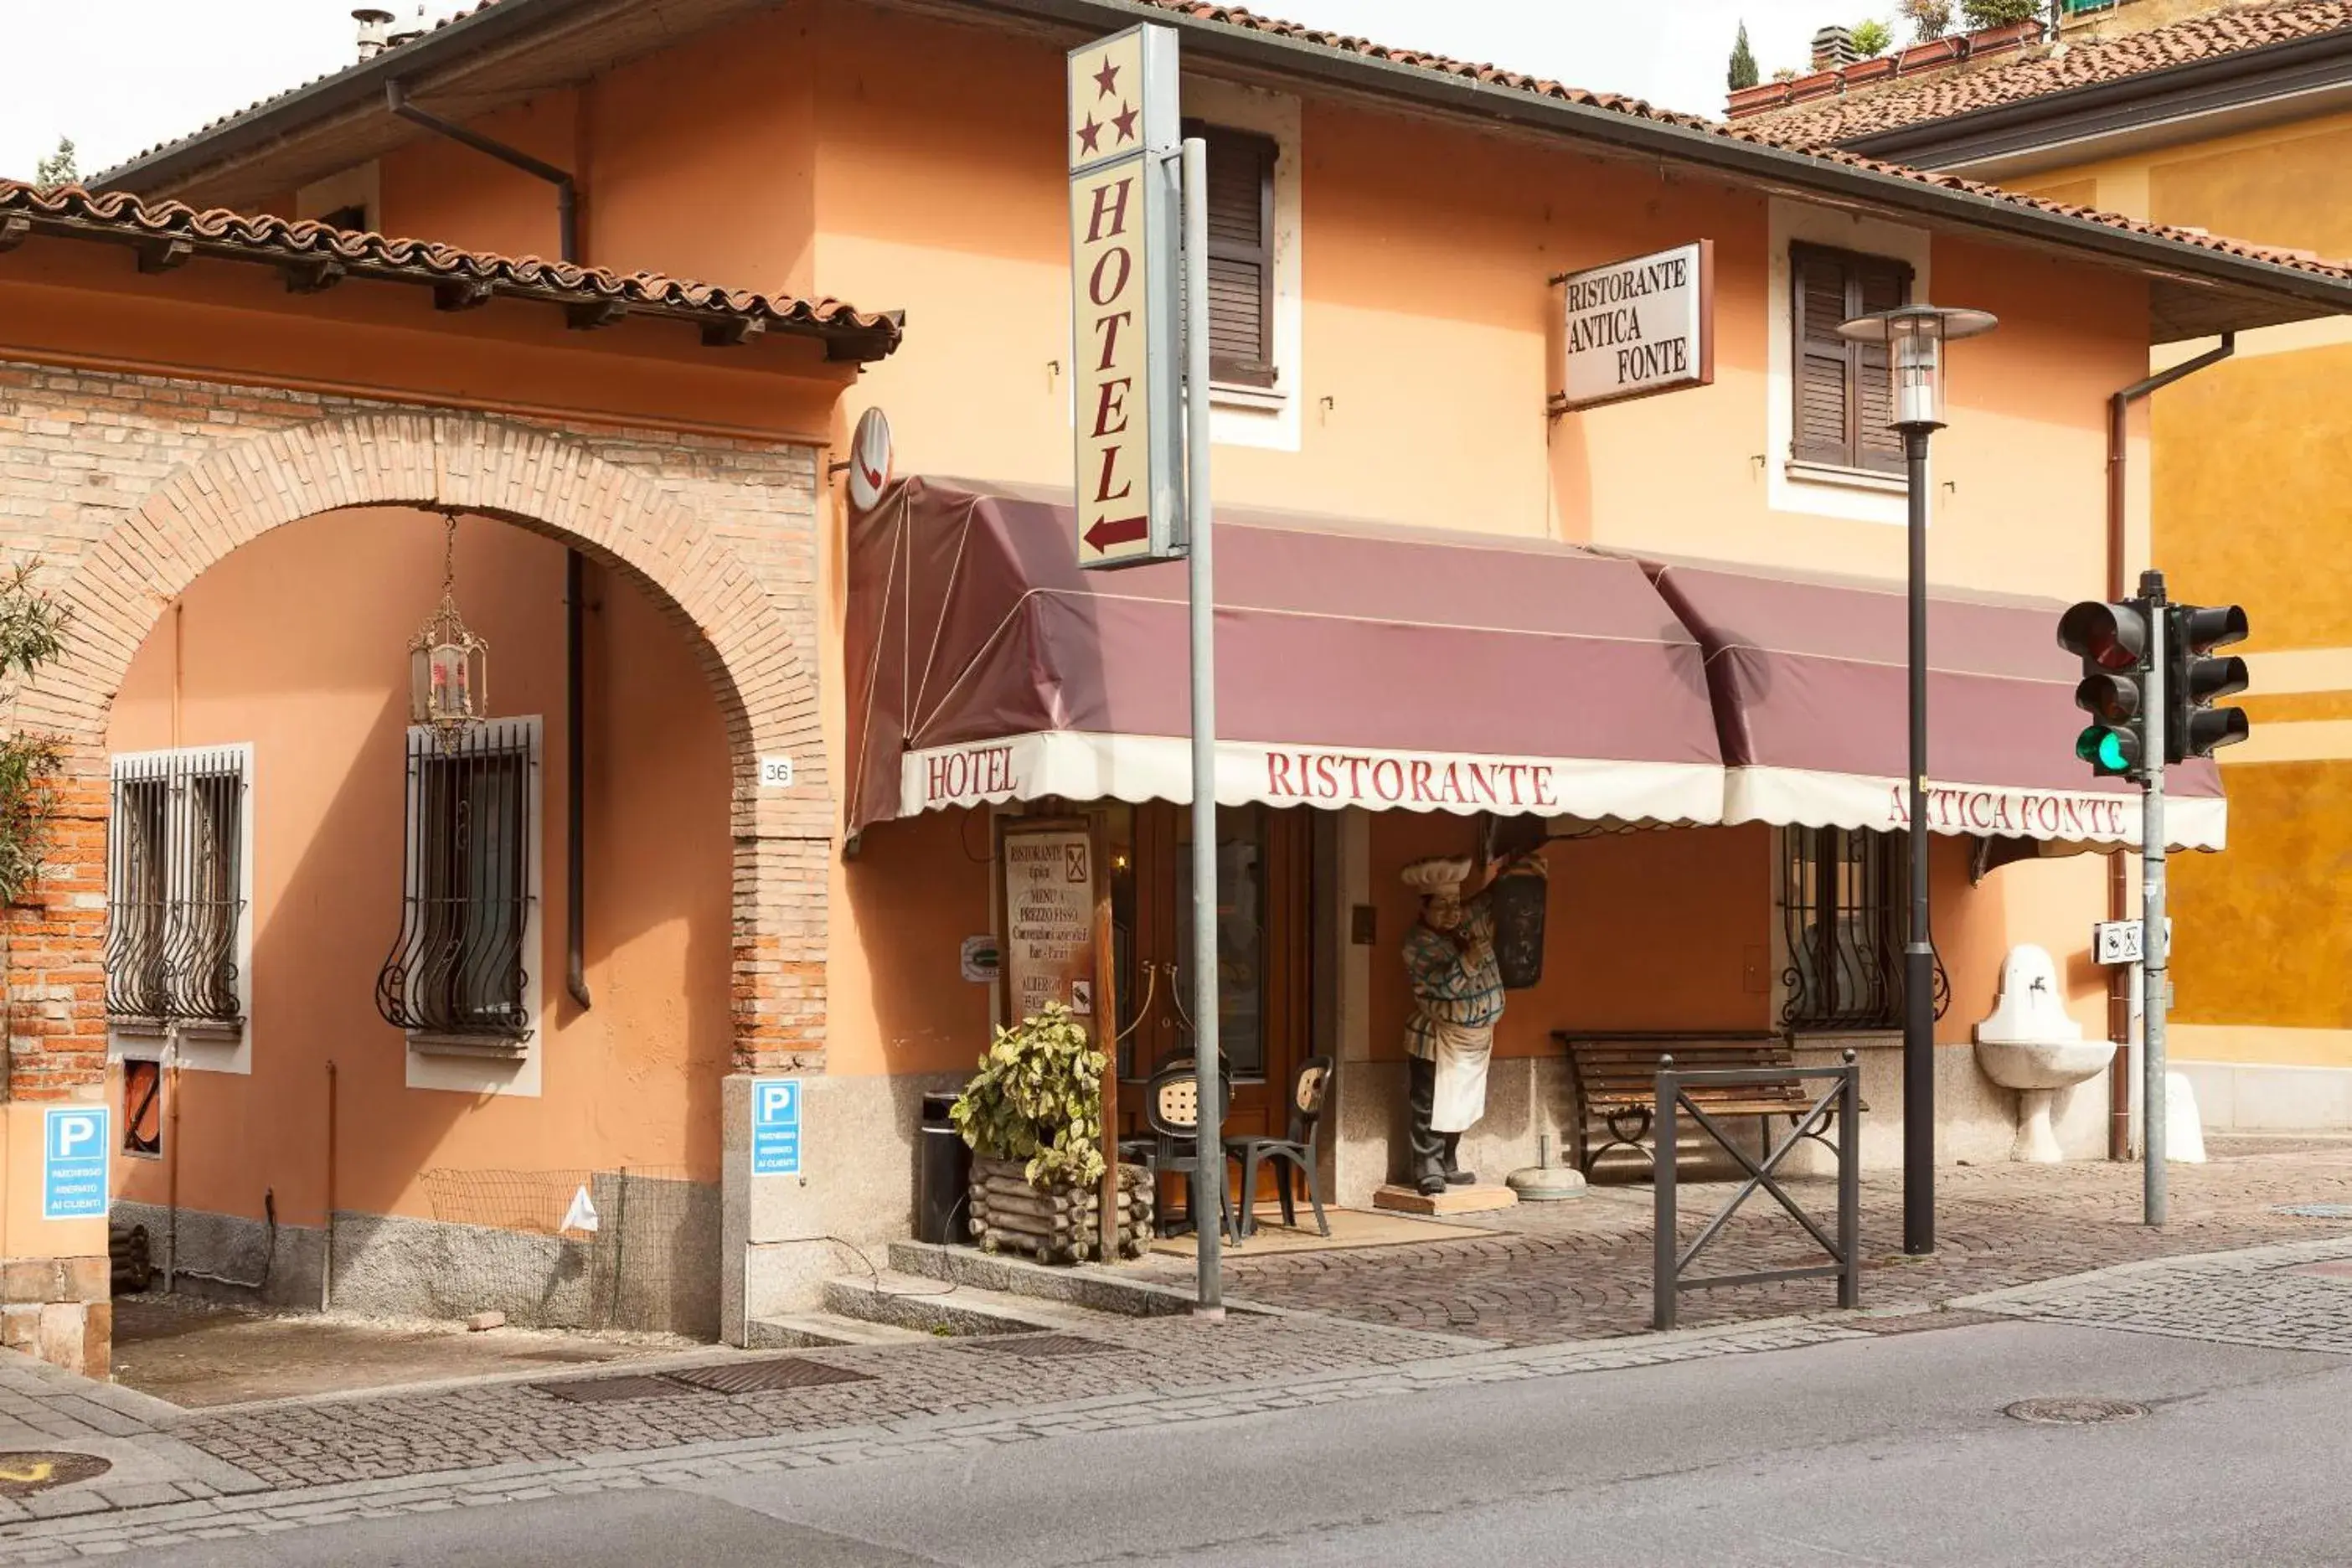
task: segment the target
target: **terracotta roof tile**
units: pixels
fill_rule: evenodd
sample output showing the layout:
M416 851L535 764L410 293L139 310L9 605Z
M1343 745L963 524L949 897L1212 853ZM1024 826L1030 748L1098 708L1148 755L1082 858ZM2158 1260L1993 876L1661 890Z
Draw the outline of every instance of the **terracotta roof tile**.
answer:
M1801 147L1848 142L1875 134L2076 89L2122 80L2138 75L2352 27L2352 5L2344 0L2264 0L2261 4L2239 5L2135 34L2052 42L1980 67L1948 66L1743 118L1737 123L1780 144Z
M1610 112L1812 158L1822 162L2042 211L2321 276L2338 282L2352 281L2352 270L2301 254L2269 248L2026 195L1986 184L1860 156L1811 139L1794 137L1778 120L1754 119L1729 125L1707 118L1655 107L1636 97L1579 89L1531 75L1265 16L1240 6L1197 0L1136 0L1137 4L1205 23L1293 39L1314 46ZM2260 8L2283 14L2332 14L2340 25L2352 0L2282 0ZM480 0L479 4L444 20L435 31L508 1ZM377 59L394 59L433 37L388 51Z
M698 321L713 330L746 326L830 338L863 340L860 358L879 358L898 347L902 327L897 316L860 311L845 302L728 289L648 272L622 273L529 257L512 258L433 242L337 229L320 222L242 215L221 209L202 211L174 201L150 202L125 192L91 192L75 184L45 189L0 178L0 238L14 226L18 237L36 230L128 242L184 241L197 252L286 264L331 264L349 275L427 284L488 284L492 289L569 305L603 306Z

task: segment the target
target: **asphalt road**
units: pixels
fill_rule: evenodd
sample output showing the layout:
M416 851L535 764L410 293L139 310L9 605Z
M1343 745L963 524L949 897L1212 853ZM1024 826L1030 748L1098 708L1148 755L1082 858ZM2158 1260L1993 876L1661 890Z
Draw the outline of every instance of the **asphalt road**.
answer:
M1069 1563L1448 1565L1966 1564L2343 1564L2352 1552L2352 1357L2239 1348L2097 1330L2000 1322L1618 1372L1473 1385L1253 1416L1009 1444L953 1462L930 1458L807 1470L710 1486L488 1507L138 1554L149 1568L382 1564L411 1568L616 1568L679 1563L706 1568L904 1568L919 1563L1022 1568ZM2140 1401L2145 1418L2095 1426L2032 1426L2002 1415L2013 1401L2066 1395Z

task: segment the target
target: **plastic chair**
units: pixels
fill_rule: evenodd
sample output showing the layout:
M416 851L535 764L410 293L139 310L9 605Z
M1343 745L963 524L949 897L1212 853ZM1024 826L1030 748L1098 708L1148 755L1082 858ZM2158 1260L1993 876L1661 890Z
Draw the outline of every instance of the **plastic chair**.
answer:
M1260 1165L1270 1163L1279 1169L1278 1196L1285 1226L1297 1226L1293 1184L1287 1165L1304 1173L1319 1234L1328 1238L1331 1233L1324 1210L1319 1160L1319 1133L1336 1069L1333 1058L1320 1055L1303 1062L1293 1083L1286 1137L1279 1139L1236 1136L1223 1141L1226 1157L1240 1163L1238 1211L1241 1233L1245 1237L1255 1230L1255 1204L1257 1176Z
M1199 1178L1202 1166L1198 1137L1199 1088L1194 1066L1190 1060L1160 1068L1147 1084L1142 1110L1152 1134L1150 1148L1137 1150L1154 1179L1162 1174L1181 1174L1186 1177L1188 1192L1187 1219L1196 1231L1199 1213ZM1233 1235L1232 1210L1221 1194L1220 1217L1222 1231ZM1177 1234L1177 1227L1163 1215L1159 1232L1164 1236Z

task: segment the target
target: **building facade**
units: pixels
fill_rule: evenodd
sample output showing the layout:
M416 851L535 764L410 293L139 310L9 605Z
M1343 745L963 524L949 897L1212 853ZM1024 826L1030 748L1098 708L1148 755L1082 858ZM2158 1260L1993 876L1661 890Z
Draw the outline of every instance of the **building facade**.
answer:
M2221 753L2232 804L2231 853L2178 865L2172 892L2177 947L2170 1054L2194 1083L2208 1126L2254 1131L2352 1128L2352 1012L2336 978L2346 937L2338 886L2346 828L2335 803L2351 753L2344 728L2347 625L2327 594L2335 576L2331 521L2343 511L2345 432L2333 393L2350 362L2341 322L2322 320L2236 333L2227 357L2153 397L2151 479L2133 495L2131 565L2161 564L2176 598L2244 605L2251 621L2251 741ZM2238 5L2129 0L2121 5L2074 7L2050 43L1946 79L1922 75L1748 120L1764 133L1842 144L2161 224L2204 228L2319 256L2352 255L2340 157L2352 127L2352 16L2334 3ZM2223 347L2215 335L2161 349L2150 362L2158 373Z
M2093 848L2137 836L2133 799L2078 774L2053 607L2104 583L2106 398L2192 327L2304 320L2352 303L2340 269L1838 155L1797 153L1637 105L1187 5L697 2L647 37L627 5L506 0L108 174L106 197L5 187L10 514L79 621L66 658L26 687L19 719L67 737L70 805L50 870L12 928L8 1257L79 1263L10 1279L9 1332L58 1360L95 1359L105 1222L38 1218L44 1108L111 1100L120 1208L194 1287L408 1311L476 1307L740 1337L908 1224L921 1097L956 1086L1004 1013L1002 835L1039 820L1081 820L1107 847L1124 1078L1185 1050L1186 787L1160 765L1184 726L1166 568L1081 579L1070 552L1074 405L1064 55L1144 16L1178 29L1186 115L1212 139L1215 497L1224 566L1219 963L1239 1128L1270 1123L1307 1058L1339 1062L1336 1190L1360 1203L1400 1157L1409 860L1549 840L1543 978L1508 1000L1489 1112L1465 1153L1492 1175L1569 1143L1560 1035L1793 1035L1806 1052L1862 1051L1874 1161L1895 1154L1903 494L1877 426L1884 367L1834 335L1836 321L1910 299L1992 310L2000 331L1956 353L1932 504L1937 1071L1944 1158L1997 1156L2016 1112L1967 1049L2016 942L2056 953L2069 1009L2095 1028L2104 981L2085 952L2103 883ZM1564 274L1706 242L1711 374L1700 385L1605 407L1560 408ZM445 593L488 649L487 721L448 752L409 723L410 636ZM799 1173L755 1173L748 1131L755 1082L800 1083ZM861 510L838 478L861 415L887 411L899 479ZM404 104L565 172L568 195L416 120ZM2093 1084L2061 1121L2070 1152L2095 1155L2109 1107ZM2189 780L2183 847L2223 842L2219 790Z

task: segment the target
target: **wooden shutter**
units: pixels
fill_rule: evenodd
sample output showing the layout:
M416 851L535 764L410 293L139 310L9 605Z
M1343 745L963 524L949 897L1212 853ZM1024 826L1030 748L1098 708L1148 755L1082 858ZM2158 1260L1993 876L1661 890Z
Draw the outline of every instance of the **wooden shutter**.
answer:
M1216 381L1272 388L1277 377L1273 360L1273 175L1278 148L1273 140L1262 135L1188 122L1185 133L1201 136L1208 142L1208 271L1212 374Z
M1890 309L1907 302L1911 270L1899 261L1806 246L1791 247L1795 372L1792 457L1804 462L1896 472L1903 470L1902 437L1887 427L1891 395L1885 346L1849 343L1836 333L1837 325L1855 316Z

